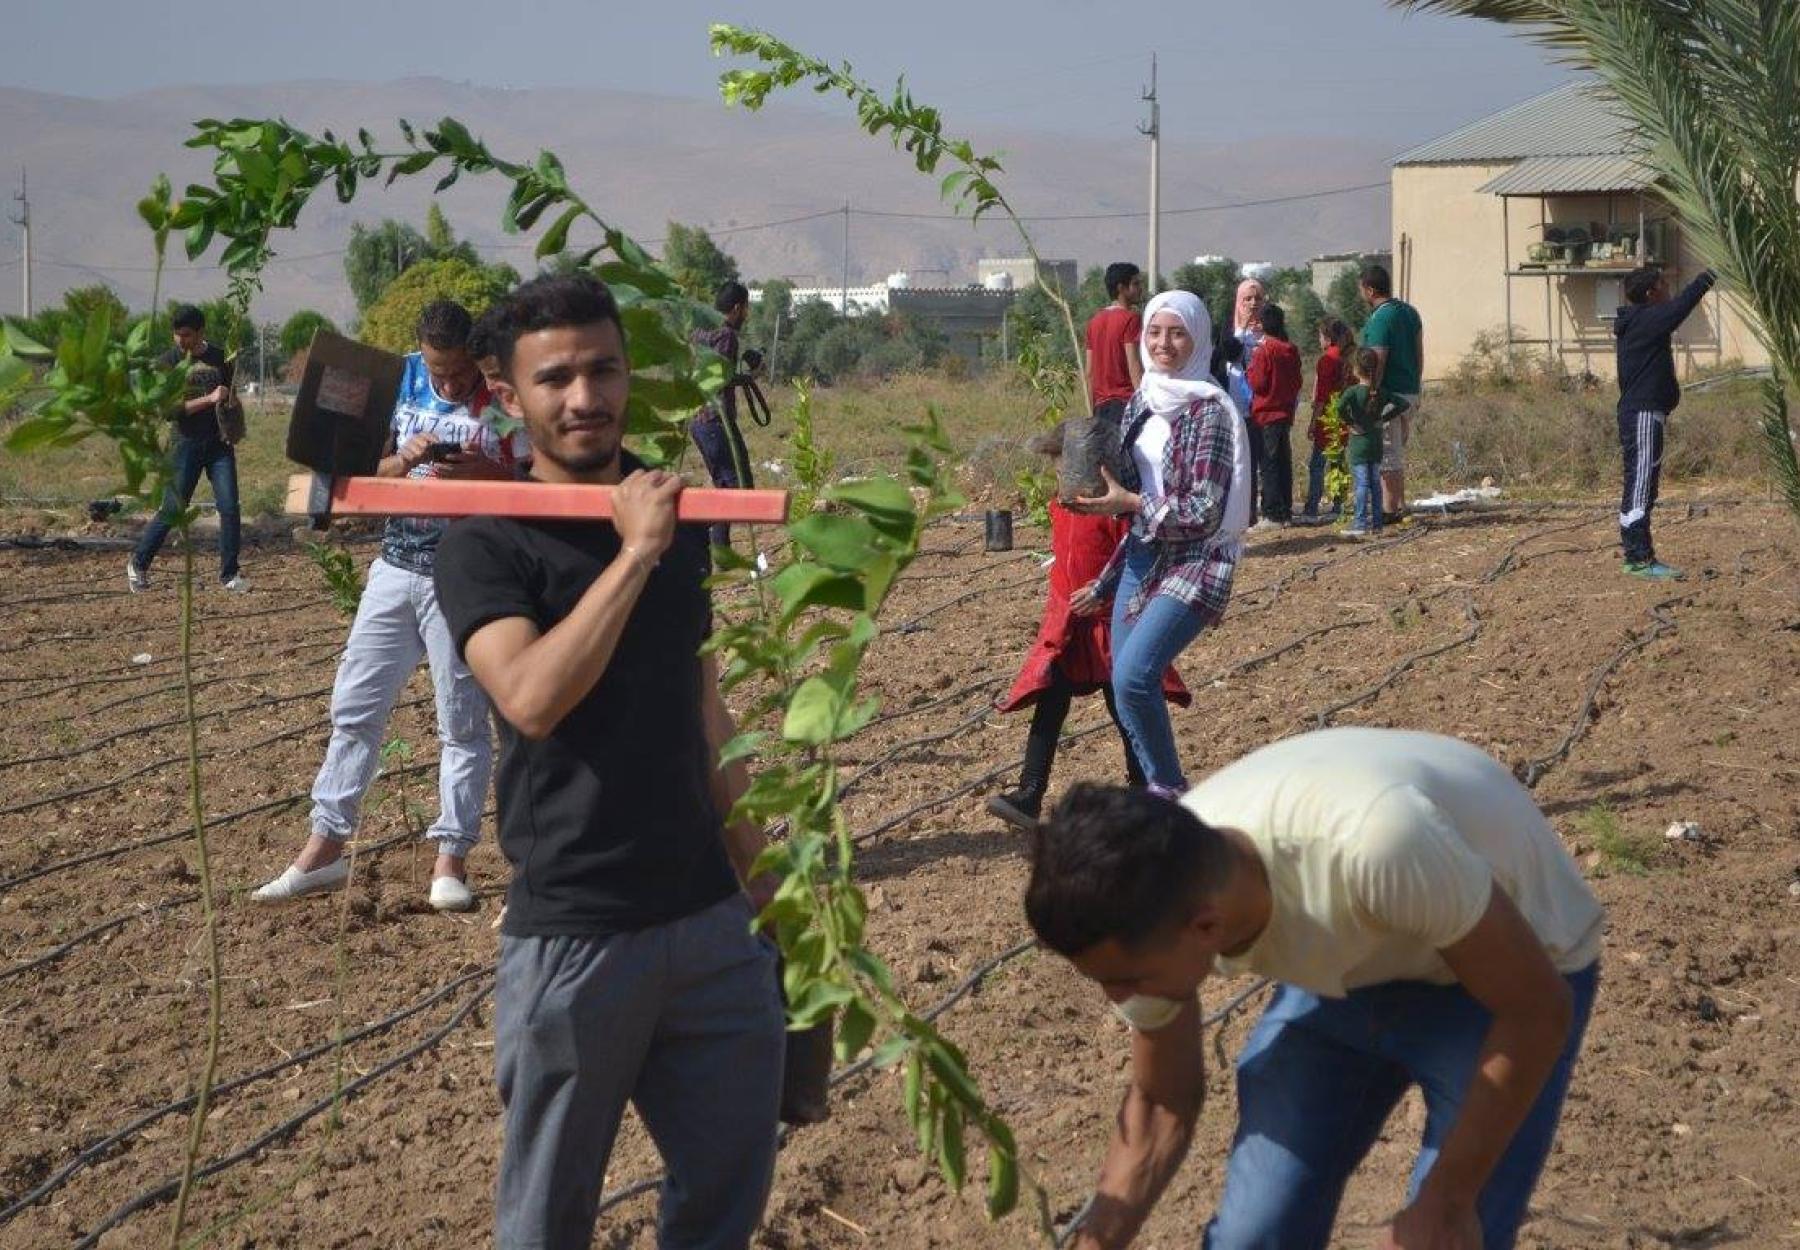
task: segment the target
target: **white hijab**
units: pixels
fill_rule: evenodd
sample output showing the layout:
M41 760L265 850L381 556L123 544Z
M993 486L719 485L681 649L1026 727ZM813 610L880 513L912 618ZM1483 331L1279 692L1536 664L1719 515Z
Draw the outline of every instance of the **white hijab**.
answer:
M1171 421L1196 400L1215 400L1230 414L1233 445L1231 484L1226 503L1224 517L1214 540L1240 551L1249 520L1251 483L1250 446L1246 427L1231 398L1210 379L1210 359L1212 351L1211 320L1202 300L1186 290L1170 290L1152 297L1142 313L1144 333L1139 345L1143 371L1139 390L1151 412ZM1152 318L1163 311L1179 317L1194 346L1187 360L1173 373L1164 372L1152 360L1145 341Z

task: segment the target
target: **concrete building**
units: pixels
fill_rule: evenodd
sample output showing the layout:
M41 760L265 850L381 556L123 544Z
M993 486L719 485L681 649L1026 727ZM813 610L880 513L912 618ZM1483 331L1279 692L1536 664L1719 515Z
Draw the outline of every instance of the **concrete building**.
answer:
M984 271L982 283L925 287L916 285L907 271L892 273L881 284L847 288L850 315L905 313L934 325L945 337L949 350L975 363L983 358L985 344L998 343L1004 332L1005 316L1017 294L1010 266L1020 262L999 262ZM795 287L790 295L795 306L811 301L823 302L841 313L847 291L840 287ZM751 290L751 303L760 303L763 291L756 287ZM1035 272L1029 260L1023 262L1027 276ZM1052 263L1066 266L1073 272L1074 261Z
M1504 351L1545 354L1575 374L1614 375L1612 323L1624 275L1644 261L1661 263L1673 288L1685 283L1703 268L1671 206L1659 195L1642 147L1600 89L1586 81L1561 88L1400 154L1391 171L1395 292L1418 307L1424 321L1426 380L1444 378L1470 353L1479 335L1493 335ZM1767 355L1741 310L1721 293L1708 298L1676 336L1677 361L1684 374L1730 362L1766 365Z

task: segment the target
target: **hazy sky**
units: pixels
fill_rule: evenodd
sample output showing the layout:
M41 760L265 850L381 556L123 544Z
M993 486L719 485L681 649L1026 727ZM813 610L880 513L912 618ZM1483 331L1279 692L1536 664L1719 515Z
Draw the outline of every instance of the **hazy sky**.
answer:
M764 26L820 57L849 59L863 75L885 83L903 71L920 99L937 104L958 121L1057 131L1129 133L1145 112L1137 97L1152 49L1158 52L1166 136L1200 140L1289 132L1328 134L1362 132L1404 147L1556 85L1567 77L1535 47L1491 25L1463 20L1401 15L1379 0L1197 0L1169 5L1128 5L1070 0L905 0L898 3L651 0L245 0L144 3L139 0L3 0L9 51L0 85L91 96L117 96L156 86L334 78L381 80L427 75L502 87L584 86L696 96L712 94L719 65L707 54L705 28L714 19Z

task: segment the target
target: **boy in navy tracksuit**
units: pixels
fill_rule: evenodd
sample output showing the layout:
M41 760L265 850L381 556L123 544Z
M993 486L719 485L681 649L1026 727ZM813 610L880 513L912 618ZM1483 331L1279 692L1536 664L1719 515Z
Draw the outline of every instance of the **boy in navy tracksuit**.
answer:
M1626 573L1653 579L1679 578L1679 572L1656 559L1650 535L1650 515L1657 497L1667 415L1676 409L1680 399L1670 336L1693 311L1717 280L1711 270L1705 271L1672 299L1660 269L1651 265L1634 271L1624 281L1624 294L1629 302L1618 309L1614 329L1617 340L1617 367L1620 395L1618 418L1623 461L1623 487L1619 518Z

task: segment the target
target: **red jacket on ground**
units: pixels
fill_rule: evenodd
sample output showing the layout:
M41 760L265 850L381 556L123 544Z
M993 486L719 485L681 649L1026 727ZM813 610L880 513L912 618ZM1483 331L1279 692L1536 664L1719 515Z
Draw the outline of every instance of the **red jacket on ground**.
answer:
M1252 357L1246 374L1252 390L1252 422L1260 427L1294 418L1303 382L1302 362L1298 348L1289 342L1266 335Z
M1038 694L1053 685L1053 670L1059 670L1078 694L1091 694L1110 682L1110 611L1094 617L1076 616L1070 609L1071 594L1092 582L1103 570L1129 525L1125 517L1085 515L1070 512L1054 500L1049 503L1053 557L1043 619L1037 636L1009 693L995 705L1003 713L1033 704ZM1192 699L1172 665L1163 674L1163 690L1167 700L1185 707Z

